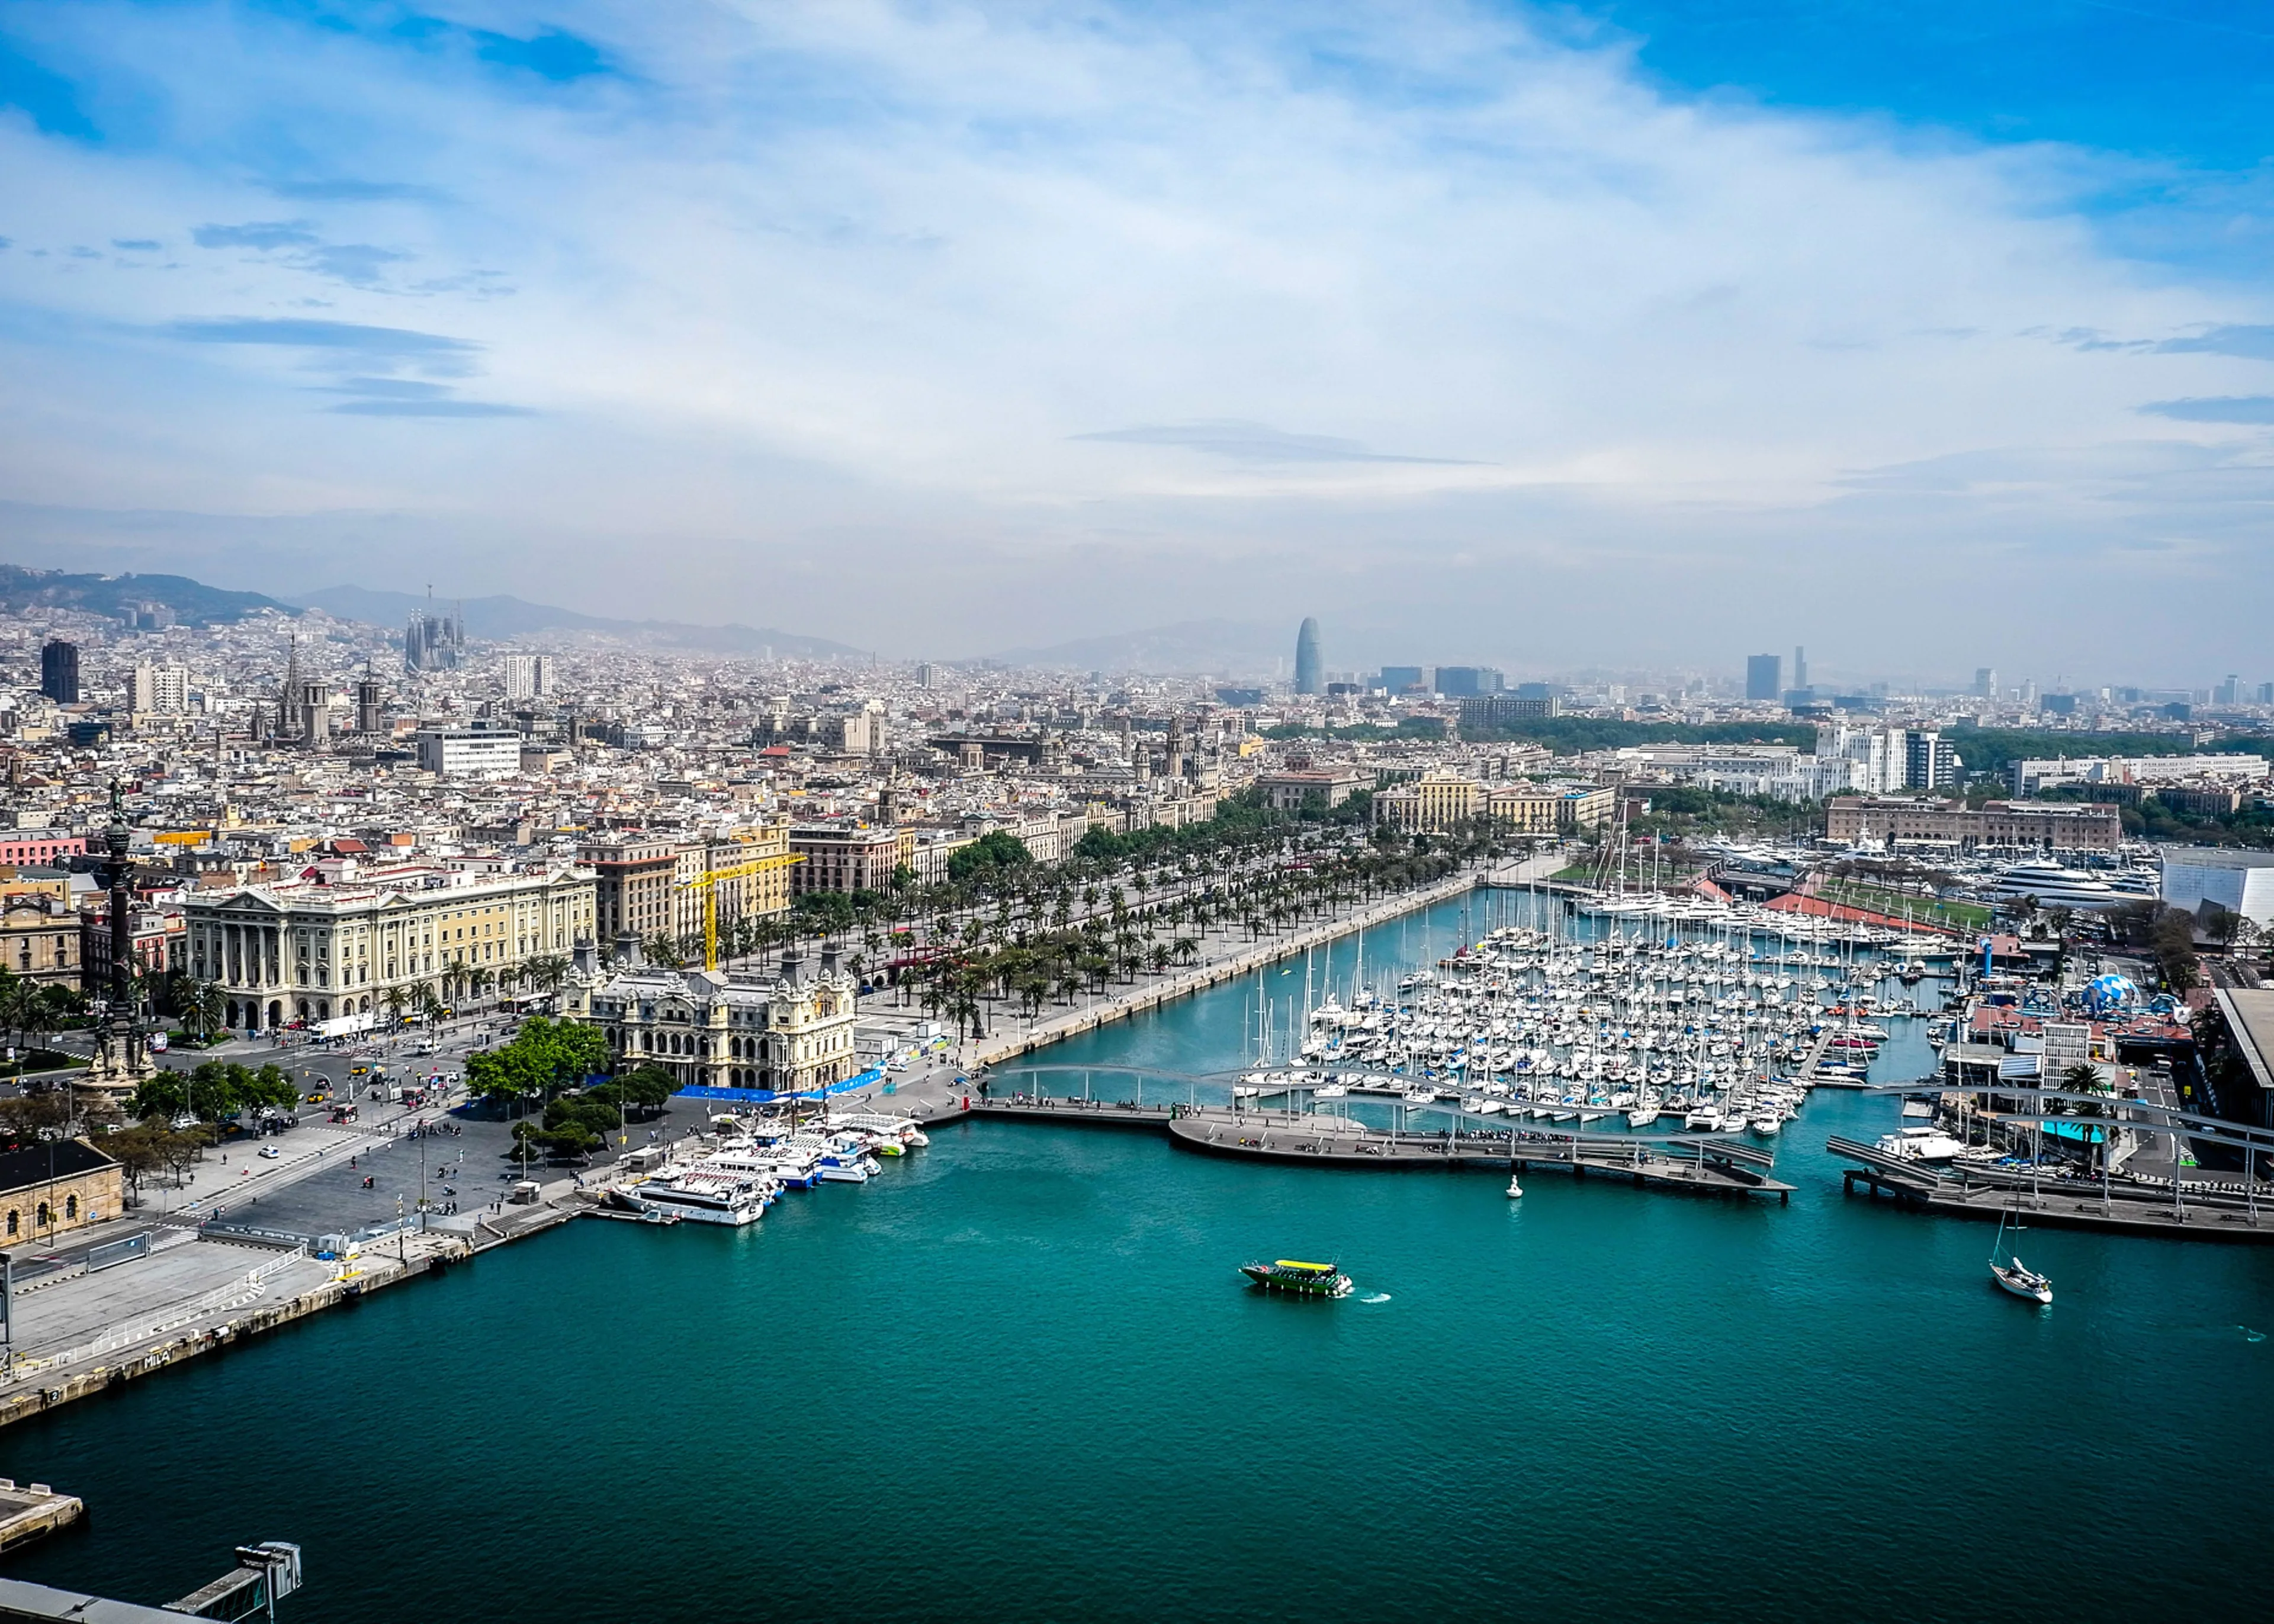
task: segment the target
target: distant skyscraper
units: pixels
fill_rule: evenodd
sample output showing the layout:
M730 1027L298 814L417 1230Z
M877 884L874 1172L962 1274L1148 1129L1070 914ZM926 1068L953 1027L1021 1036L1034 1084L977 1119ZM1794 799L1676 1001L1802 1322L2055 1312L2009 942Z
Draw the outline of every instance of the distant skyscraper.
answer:
M1424 680L1424 669L1417 665L1398 665L1381 667L1378 684L1393 695L1422 686Z
M1993 667L1979 667L1975 674L1974 691L1976 695L1993 700L1999 696L1997 673Z
M42 647L41 691L47 698L59 704L79 703L80 700L79 650L75 643L58 639L50 641Z
M1447 697L1470 697L1502 691L1504 685L1502 673L1493 668L1456 666L1435 668L1435 688L1438 693Z
M1791 686L1795 690L1806 690L1810 687L1804 646L1796 645L1794 651Z
M1324 694L1323 669L1319 624L1315 618L1305 618L1299 629L1295 661L1294 690L1299 695L1314 695Z
M1774 702L1780 698L1781 688L1782 658L1774 654L1759 654L1749 658L1747 663L1746 699L1754 702Z

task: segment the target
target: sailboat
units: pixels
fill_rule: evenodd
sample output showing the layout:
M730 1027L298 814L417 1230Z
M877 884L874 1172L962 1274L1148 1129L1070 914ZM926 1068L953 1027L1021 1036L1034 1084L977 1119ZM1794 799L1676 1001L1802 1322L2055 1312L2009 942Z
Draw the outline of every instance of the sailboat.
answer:
M2004 1250L2005 1214L2001 1213L2000 1229L1989 1260L1990 1272L1999 1288L2013 1295L2043 1304L2050 1304L2052 1300L2052 1289L2049 1278L2026 1267L2017 1255L2007 1252L2007 1261L2002 1265L1999 1260L1999 1251Z

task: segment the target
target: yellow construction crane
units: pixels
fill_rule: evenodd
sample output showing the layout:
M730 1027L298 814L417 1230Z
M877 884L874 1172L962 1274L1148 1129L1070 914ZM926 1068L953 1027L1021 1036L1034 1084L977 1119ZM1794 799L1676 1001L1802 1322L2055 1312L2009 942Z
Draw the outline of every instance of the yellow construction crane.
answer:
M806 861L802 854L772 856L712 870L688 881L680 882L676 889L702 889L704 909L704 969L714 972L718 967L718 930L716 883L785 868Z

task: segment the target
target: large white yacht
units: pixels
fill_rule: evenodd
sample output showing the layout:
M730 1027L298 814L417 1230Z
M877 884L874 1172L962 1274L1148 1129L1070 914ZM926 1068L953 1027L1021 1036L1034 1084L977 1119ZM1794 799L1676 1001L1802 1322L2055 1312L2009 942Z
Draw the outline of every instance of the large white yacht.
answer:
M2052 863L2023 863L2002 871L1988 888L1995 894L2011 898L2033 898L2042 906L2104 907L2136 898L2136 892L2121 892L2104 880L2088 873Z

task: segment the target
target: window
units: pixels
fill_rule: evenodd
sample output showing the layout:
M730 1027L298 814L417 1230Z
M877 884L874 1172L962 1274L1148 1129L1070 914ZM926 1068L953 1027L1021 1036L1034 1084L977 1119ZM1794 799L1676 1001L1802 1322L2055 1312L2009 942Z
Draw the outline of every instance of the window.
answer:
M12 1209L8 1213L6 1222L6 1232L11 1237L19 1235L20 1225L20 1216L19 1211Z
M79 1214L79 1205L76 1194L67 1196L65 1205L65 1216L67 1221L75 1221Z
M52 1222L51 1210L48 1203L43 1201L38 1205L35 1222L37 1226L42 1228L49 1226Z

